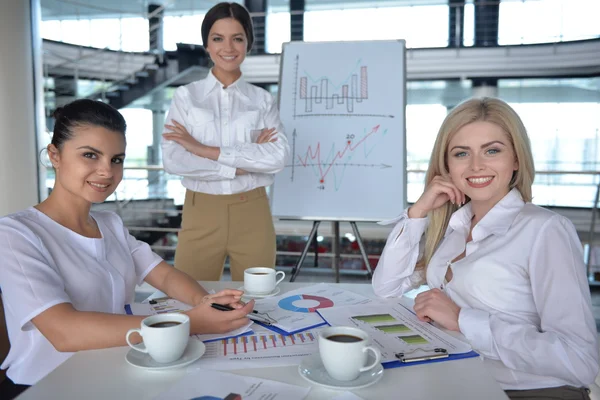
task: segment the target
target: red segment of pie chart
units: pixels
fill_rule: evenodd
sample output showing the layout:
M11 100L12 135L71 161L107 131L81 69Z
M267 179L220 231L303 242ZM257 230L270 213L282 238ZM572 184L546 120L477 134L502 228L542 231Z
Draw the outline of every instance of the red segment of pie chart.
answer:
M311 312L315 312L317 309L322 308L326 308L333 307L334 303L330 299L318 296L314 296L305 294L301 297L306 300L314 300L319 302L320 304L313 308L309 308L310 313Z
M314 312L320 308L326 308L333 307L334 305L333 301L329 299L324 297L305 294L298 294L296 295L292 295L282 299L278 302L278 306L283 309L294 312L300 312L307 313ZM318 304L314 306L309 308L301 303L297 305L296 302L299 302L303 300L310 300L318 302Z

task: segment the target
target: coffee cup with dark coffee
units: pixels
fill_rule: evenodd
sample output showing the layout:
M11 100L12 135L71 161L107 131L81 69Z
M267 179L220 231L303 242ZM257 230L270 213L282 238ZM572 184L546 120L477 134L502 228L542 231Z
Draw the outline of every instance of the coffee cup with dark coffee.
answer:
M328 374L334 379L341 381L350 381L356 379L361 372L367 371L373 368L379 364L381 359L381 354L378 348L369 345L369 337L366 332L357 328L351 327L338 326L326 328L320 331L318 341L321 360ZM371 364L367 365L369 351L373 354L375 359Z
M147 317L141 321L141 329L132 329L127 332L126 337L127 343L135 350L149 354L151 358L160 363L169 363L178 360L183 354L188 343L190 332L190 321L187 315L179 313L166 313ZM132 344L130 340L130 335L135 332L142 336L143 344Z
M285 277L285 272L281 271L276 271L272 268L262 267L252 267L254 268L249 268L244 271L244 291L252 295L265 295L270 294Z

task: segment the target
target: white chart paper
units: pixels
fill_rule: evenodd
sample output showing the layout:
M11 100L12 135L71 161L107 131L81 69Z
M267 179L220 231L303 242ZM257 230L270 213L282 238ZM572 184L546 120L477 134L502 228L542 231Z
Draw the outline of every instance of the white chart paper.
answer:
M245 368L266 367L289 365L298 365L303 358L318 352L318 330L310 330L285 336L271 331L263 332L206 343L206 351L200 360L193 365L195 366L220 370L229 370Z
M198 369L189 373L168 390L154 399L159 400L283 400L301 400L305 398L310 390L310 387L304 387L258 378L242 376L205 369Z
M288 333L300 331L311 328L324 323L323 320L316 311L320 311L334 307L362 304L367 304L373 302L372 300L356 293L329 285L322 283L316 285L287 292L282 295L263 299L256 301L255 310L277 321L274 326Z
M331 399L332 400L363 400L362 398L356 395L351 392L345 392Z

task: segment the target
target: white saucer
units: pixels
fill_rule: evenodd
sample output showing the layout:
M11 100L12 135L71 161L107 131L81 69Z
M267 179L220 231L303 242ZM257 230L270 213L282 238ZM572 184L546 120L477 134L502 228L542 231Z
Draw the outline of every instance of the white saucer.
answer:
M126 361L133 366L153 370L161 370L182 367L192 363L201 357L204 353L206 348L203 342L195 338L190 337L188 344L181 358L171 363L159 363L153 360L149 354L132 349L126 355Z
M311 383L331 389L346 390L350 390L362 388L372 385L380 380L383 376L383 366L380 364L369 370L361 373L355 380L349 381L339 381L334 379L328 374L323 365L319 353L303 358L298 368L298 371L302 377ZM371 364L375 360L370 354L367 365Z
M254 298L266 298L274 296L278 294L279 294L281 289L277 286L272 292L265 294L255 294L247 292L244 292L243 296L241 297ZM239 288L237 289L240 290L244 291L244 287L243 286Z

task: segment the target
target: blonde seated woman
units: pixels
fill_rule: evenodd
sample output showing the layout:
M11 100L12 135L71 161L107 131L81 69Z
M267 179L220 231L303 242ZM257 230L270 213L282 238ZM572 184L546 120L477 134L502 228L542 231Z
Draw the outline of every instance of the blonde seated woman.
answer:
M128 330L139 326L143 317L125 315L124 305L133 302L135 286L145 281L170 296L194 307L186 312L190 318L191 333L219 333L239 328L248 322L246 315L253 309L253 302L244 305L239 302L242 291L226 290L211 295L191 277L169 265L151 250L148 244L139 241L129 234L122 221L115 213L90 211L92 203L100 203L113 193L122 179L126 145L125 136L126 124L121 114L107 104L90 100L77 100L57 111L53 136L48 152L56 173L54 188L47 199L34 207L0 218L0 282L11 348L1 367L7 370L7 378L0 385L0 399L12 398L40 380L77 351L126 345L125 335ZM212 303L228 304L237 309L229 312L218 311L210 307Z
M430 289L417 295L413 309L420 320L434 322L447 329L461 332L481 356L485 365L511 399L589 399L587 387L594 382L599 370L597 335L583 259L582 246L572 223L566 218L531 203L534 164L526 129L516 112L503 101L492 98L466 100L450 112L442 124L433 149L426 179L426 187L420 198L397 219L397 224L389 236L373 278L373 288L380 297L400 296L426 282Z

